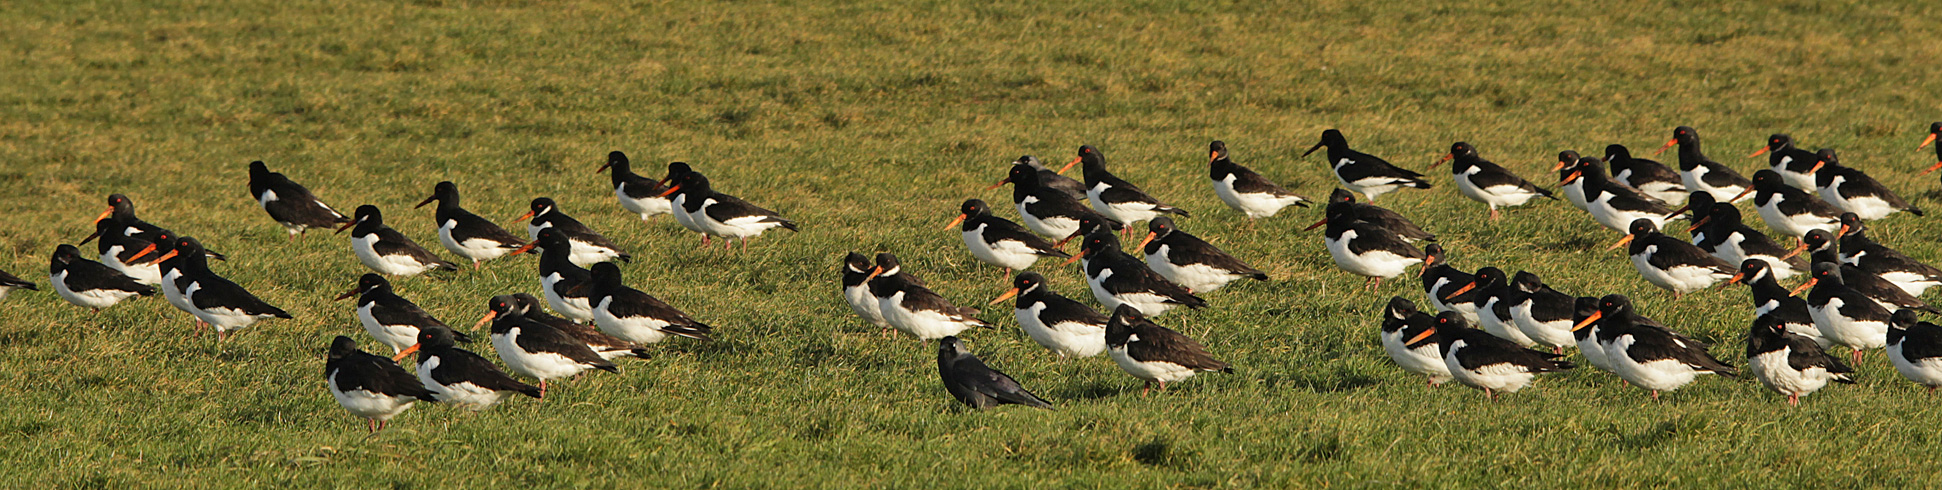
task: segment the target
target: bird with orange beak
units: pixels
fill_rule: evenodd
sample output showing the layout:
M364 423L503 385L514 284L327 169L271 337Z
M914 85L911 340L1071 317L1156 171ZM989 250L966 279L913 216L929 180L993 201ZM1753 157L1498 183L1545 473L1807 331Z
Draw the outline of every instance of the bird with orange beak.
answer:
M1924 148L1936 142L1938 136L1942 136L1942 122L1933 122L1929 128L1928 134L1920 145L1918 145L1918 149ZM1938 169L1942 169L1942 144L1935 145L1935 151L1937 163L1922 171L1920 175L1926 175Z
M979 199L968 199L960 206L961 213L947 225L947 229L958 228L968 251L980 261L1003 268L1002 277L1009 277L1014 269L1021 270L1029 268L1041 257L1063 259L1071 256L1049 241L1031 233L1018 224L992 214L987 204Z
M1733 276L1736 270L1734 265L1707 253L1687 241L1661 233L1651 220L1639 219L1632 222L1629 233L1607 249L1611 249L1629 245L1628 252L1634 266L1645 279L1656 286L1672 291L1675 298L1687 293L1704 289Z

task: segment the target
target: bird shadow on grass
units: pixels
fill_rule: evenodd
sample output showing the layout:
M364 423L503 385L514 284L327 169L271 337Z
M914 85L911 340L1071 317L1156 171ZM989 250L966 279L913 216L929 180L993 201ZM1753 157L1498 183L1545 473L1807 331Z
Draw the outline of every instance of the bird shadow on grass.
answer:
M1046 394L1055 399L1062 400L1096 400L1120 396L1130 390L1119 384L1103 381L1090 381L1084 383L1069 385L1050 390Z

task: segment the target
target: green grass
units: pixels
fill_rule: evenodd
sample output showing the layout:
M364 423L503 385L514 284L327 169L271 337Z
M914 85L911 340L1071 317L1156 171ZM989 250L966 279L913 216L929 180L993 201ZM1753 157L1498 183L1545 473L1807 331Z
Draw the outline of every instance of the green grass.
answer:
M1335 184L1317 158L1296 159L1325 127L1342 127L1356 147L1419 170L1457 139L1542 183L1554 152L1620 143L1650 151L1681 124L1699 127L1713 156L1749 172L1762 163L1739 159L1775 131L1830 148L1933 211L1935 181L1911 174L1934 161L1912 148L1936 113L1942 82L1935 5L1916 2L1461 2L1444 5L1147 1L1046 6L1031 2L414 2L20 2L0 14L0 210L0 267L41 281L53 246L80 240L109 192L130 194L146 219L198 237L232 259L215 267L298 318L259 324L219 346L157 298L90 314L47 293L16 292L0 313L0 481L68 486L603 487L1534 487L1933 487L1934 400L1897 376L1877 351L1860 366L1859 386L1833 386L1793 409L1751 380L1704 379L1656 404L1608 374L1581 369L1493 403L1462 387L1427 388L1389 363L1376 344L1376 316L1389 295L1421 298L1416 285L1400 280L1371 295L1331 263L1317 232L1298 232L1319 213L1298 209L1251 227L1215 199L1205 181L1205 143L1225 139L1238 160L1317 198ZM245 163L259 158L345 209L371 202L420 243L435 243L429 210L409 210L440 179L458 182L472 211L509 220L542 195L633 250L627 281L718 326L719 342L669 341L652 360L562 384L543 404L524 398L477 416L423 403L371 438L323 389L323 350L331 335L363 336L348 304L328 301L363 272L342 237L315 233L292 245L246 194ZM891 251L959 304L980 304L1008 287L941 228L968 196L1004 202L1006 191L981 191L1020 153L1062 162L1081 144L1099 145L1118 173L1196 215L1180 224L1273 274L1275 282L1238 284L1208 297L1213 307L1157 319L1200 339L1238 373L1203 375L1152 398L1103 358L1058 363L1015 329L1007 306L987 312L1002 328L968 334L973 350L1059 406L961 412L936 381L933 346L882 334L853 318L834 290L838 258L846 251ZM1533 270L1567 292L1633 294L1643 311L1705 341L1737 365L1749 314L1743 289L1703 292L1674 303L1603 245L1618 237L1562 203L1539 203L1491 224L1436 171L1437 190L1397 192L1383 201L1440 234L1458 266ZM730 191L802 222L801 234L769 233L743 254L694 251L696 239L661 217L646 225L620 211L595 168L615 148L648 167L688 160ZM511 259L475 273L398 280L398 290L449 322L470 324L490 295L537 289L531 259ZM1877 224L1875 235L1919 258L1942 258L1942 227L1900 215ZM1079 275L1043 264L1058 291L1086 298Z

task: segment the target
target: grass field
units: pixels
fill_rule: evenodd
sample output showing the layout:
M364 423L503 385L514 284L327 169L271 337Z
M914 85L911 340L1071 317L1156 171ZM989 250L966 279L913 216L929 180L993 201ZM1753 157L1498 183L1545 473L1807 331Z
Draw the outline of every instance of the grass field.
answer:
M1913 177L1934 158L1915 149L1942 95L1936 4L1891 1L1459 2L1438 6L1350 2L950 2L223 2L24 2L0 11L0 153L0 267L43 283L50 250L85 236L109 192L131 195L145 219L199 238L232 258L214 267L298 318L262 323L218 346L157 297L90 314L49 293L15 292L0 307L0 479L10 486L119 487L853 487L1913 487L1934 486L1935 400L1900 378L1877 351L1860 366L1859 386L1832 386L1794 408L1750 379L1704 379L1657 402L1591 369L1552 377L1496 403L1456 385L1430 389L1392 365L1375 342L1378 308L1392 295L1421 299L1416 283L1396 280L1372 295L1330 261L1318 232L1300 232L1320 211L1295 209L1251 227L1215 199L1206 180L1205 144L1222 138L1239 161L1316 198L1335 185L1319 158L1297 159L1325 127L1342 128L1357 148L1419 170L1459 139L1543 185L1554 152L1623 143L1647 152L1684 124L1699 128L1713 157L1749 173L1765 162L1741 159L1773 132L1789 132L1809 148L1830 147L1929 210L1942 210L1934 179ZM541 195L632 249L627 281L718 327L719 342L667 341L653 359L559 385L544 403L522 398L480 415L422 403L372 437L325 392L322 354L331 335L366 341L348 303L328 301L364 272L342 236L315 233L292 245L246 193L246 163L258 158L345 210L369 202L420 244L435 243L430 209L410 210L441 179L459 183L468 209L504 221ZM1059 406L963 412L936 381L935 346L884 334L854 318L836 294L837 262L846 251L893 251L949 299L979 305L1009 287L942 228L968 196L1008 203L1008 191L981 191L1020 153L1062 162L1081 144L1099 145L1117 173L1195 215L1179 223L1275 276L1208 294L1212 307L1156 319L1200 339L1237 373L1203 375L1150 398L1105 358L1059 362L1016 330L1008 304L986 310L1001 329L967 334L972 349ZM1714 354L1740 365L1750 312L1743 288L1704 292L1674 302L1603 245L1619 237L1563 203L1542 202L1492 224L1437 171L1434 190L1391 193L1383 202L1440 235L1458 266L1532 270L1571 294L1630 293L1645 313L1718 345ZM624 150L654 175L666 161L690 161L723 189L799 221L803 232L765 234L745 254L694 250L698 240L663 217L644 224L619 209L597 167L609 150ZM397 289L452 324L471 324L490 295L538 290L532 258L489 262L488 271L397 280ZM1942 226L1901 214L1874 225L1876 237L1919 258L1942 259ZM1041 263L1059 292L1087 299L1079 274Z

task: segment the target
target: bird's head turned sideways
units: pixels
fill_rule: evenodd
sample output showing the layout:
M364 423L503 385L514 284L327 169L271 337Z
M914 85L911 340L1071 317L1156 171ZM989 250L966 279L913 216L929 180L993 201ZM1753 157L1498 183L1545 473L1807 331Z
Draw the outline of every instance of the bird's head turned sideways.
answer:
M1399 320L1406 319L1414 313L1418 311L1417 306L1411 301L1402 297L1398 296L1390 299L1385 308L1387 312L1388 317Z
M341 359L349 356L359 350L356 341L347 336L338 335L334 338L329 346L328 355L330 359Z
M964 346L961 340L955 336L948 336L939 340L938 352L941 359L952 359L970 355L970 352Z
M844 259L844 267L847 272L856 273L868 273L872 267L868 258L859 253L852 251L847 254Z

